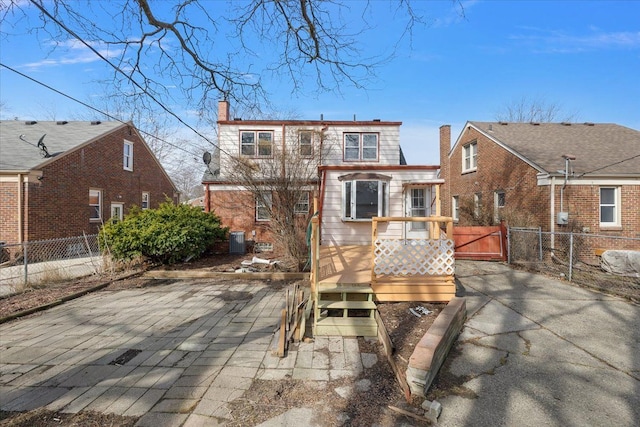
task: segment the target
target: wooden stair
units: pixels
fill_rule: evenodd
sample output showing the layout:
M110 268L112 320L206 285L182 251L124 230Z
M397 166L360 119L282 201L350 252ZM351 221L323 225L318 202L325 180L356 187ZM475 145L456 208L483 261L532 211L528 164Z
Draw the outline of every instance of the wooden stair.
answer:
M360 336L373 337L377 336L377 324L375 319L376 305L373 299L374 293L370 286L354 285L320 285L317 290L317 297L314 306L314 315L313 334L320 336Z

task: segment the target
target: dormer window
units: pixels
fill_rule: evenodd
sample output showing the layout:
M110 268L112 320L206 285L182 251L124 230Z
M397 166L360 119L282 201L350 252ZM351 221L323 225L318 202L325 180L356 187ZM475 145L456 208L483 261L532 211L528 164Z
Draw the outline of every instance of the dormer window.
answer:
M242 131L240 135L240 151L242 156L253 157L272 157L273 136L273 132L269 131Z
M345 161L378 161L378 133L344 133L344 149L343 156Z

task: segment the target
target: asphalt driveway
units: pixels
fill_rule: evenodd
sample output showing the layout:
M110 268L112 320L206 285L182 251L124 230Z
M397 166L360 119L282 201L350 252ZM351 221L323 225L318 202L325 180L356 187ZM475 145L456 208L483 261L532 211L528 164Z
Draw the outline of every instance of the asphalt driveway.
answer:
M465 396L450 396L441 400L443 411L438 424L444 426L640 426L640 307L622 299L586 290L546 276L514 270L503 264L482 262L457 262L456 275L466 294L468 319L458 341L459 355L452 359L450 371L464 380Z

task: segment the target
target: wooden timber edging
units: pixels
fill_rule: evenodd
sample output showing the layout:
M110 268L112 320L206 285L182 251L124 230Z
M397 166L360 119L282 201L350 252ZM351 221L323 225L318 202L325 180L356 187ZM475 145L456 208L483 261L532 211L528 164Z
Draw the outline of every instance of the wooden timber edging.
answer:
M275 272L245 272L241 273L229 272L220 272L201 270L150 270L144 273L142 277L156 279L189 279L212 278L238 279L249 280L309 280L309 273Z
M466 301L464 297L454 297L440 313L434 322L416 346L410 358L406 374L407 381L412 394L424 397L436 376L456 338L459 334L466 320Z

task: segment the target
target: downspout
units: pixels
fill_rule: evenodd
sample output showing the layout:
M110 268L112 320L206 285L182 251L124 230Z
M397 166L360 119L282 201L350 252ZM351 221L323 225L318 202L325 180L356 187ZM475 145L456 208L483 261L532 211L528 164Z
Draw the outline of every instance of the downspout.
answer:
M551 243L551 247L553 251L555 247L554 243L555 237L554 231L555 233L555 177L551 175L550 192L550 221Z
M18 243L23 243L24 235L23 224L24 220L23 215L24 207L23 203L24 187L24 176L21 172L18 175L18 205L17 203L18 211Z
M205 212L209 212L211 211L210 206L210 185L211 184L207 183L205 185L205 193L204 198Z

